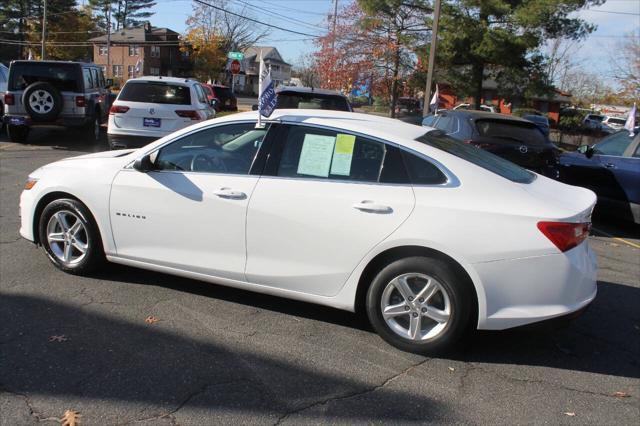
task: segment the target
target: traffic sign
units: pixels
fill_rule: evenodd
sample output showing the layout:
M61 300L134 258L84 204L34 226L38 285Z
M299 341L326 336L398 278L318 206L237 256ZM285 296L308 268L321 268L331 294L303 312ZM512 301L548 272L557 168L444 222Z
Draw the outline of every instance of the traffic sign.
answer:
M241 52L228 52L227 56L229 59L240 60L244 59L244 54Z
M230 69L232 74L235 75L239 74L241 70L241 64L239 60L235 59L231 62L230 67Z

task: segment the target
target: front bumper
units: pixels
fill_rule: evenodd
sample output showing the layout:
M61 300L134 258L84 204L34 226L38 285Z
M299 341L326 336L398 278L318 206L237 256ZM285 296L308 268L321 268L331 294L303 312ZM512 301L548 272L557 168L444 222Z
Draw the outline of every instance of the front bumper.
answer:
M486 316L479 321L478 329L500 330L538 322L570 314L584 308L594 300L597 292L597 263L595 255L586 241L577 247L564 253L473 264L482 282L486 297Z
M19 207L21 227L20 227L19 234L24 238L30 241L35 242L34 228L33 223L34 225L35 193L33 190L23 190L20 197Z

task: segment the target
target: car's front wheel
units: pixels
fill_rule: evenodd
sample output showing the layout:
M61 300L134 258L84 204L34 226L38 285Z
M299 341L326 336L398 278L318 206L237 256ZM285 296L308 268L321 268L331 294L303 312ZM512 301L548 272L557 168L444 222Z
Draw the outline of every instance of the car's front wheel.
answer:
M425 257L408 257L391 263L379 271L368 290L366 302L367 313L373 327L383 339L400 349L411 352L430 355L445 352L460 344L466 332L470 330L475 316L475 296L468 279L461 274L449 263L440 259Z
M51 202L44 208L39 221L39 235L40 241L53 264L63 271L80 275L90 273L100 266L104 259L103 247L98 229L87 207L79 201L72 199L59 199Z

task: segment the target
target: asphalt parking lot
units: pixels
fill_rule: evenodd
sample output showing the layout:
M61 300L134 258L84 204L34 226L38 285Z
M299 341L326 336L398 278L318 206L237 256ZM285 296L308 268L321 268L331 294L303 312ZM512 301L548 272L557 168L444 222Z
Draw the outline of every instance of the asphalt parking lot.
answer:
M478 333L463 352L442 358L428 358L400 352L381 340L361 316L328 308L213 285L181 278L115 265L90 278L67 275L52 267L41 249L18 237L18 198L28 173L41 165L69 156L105 149L105 143L89 145L66 133L35 132L28 145L9 144L4 133L0 137L0 425L55 424L67 409L80 412L82 424L145 424L149 425L361 423L590 424L637 424L640 414L640 241L636 229L598 222L590 241L599 257L599 295L588 311L564 328L549 327Z

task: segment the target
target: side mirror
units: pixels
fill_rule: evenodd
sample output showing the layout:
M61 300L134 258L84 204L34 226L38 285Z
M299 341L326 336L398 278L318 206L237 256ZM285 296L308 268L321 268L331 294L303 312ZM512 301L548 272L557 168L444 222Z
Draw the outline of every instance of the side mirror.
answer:
M592 147L587 147L587 148L584 153L585 156L590 159L591 158L592 158L595 152L594 148Z
M219 100L216 98L215 98L210 101L210 103L211 107L216 108L217 104L218 106Z
M257 111L259 109L259 105L257 104L253 104L252 106L252 110L255 111Z
M136 159L133 165L133 168L138 171L141 172L145 173L149 171L153 170L154 166L153 163L150 158L150 155L146 155L142 157L137 159Z
M113 86L114 82L112 78L108 78L107 80L106 78L106 83L105 88L111 88Z

